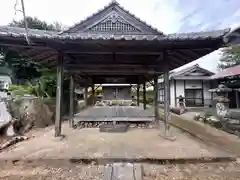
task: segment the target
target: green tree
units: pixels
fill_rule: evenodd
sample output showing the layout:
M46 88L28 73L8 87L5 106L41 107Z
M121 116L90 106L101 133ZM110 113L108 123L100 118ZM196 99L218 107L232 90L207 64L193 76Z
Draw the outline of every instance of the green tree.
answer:
M240 64L240 46L238 45L233 45L235 46L231 46L223 49L222 52L223 53L222 56L219 61L220 61L218 65L219 70L220 69L223 69L228 68L233 66L238 65Z
M60 22L55 22L51 24L49 24L45 21L40 20L36 17L26 17L27 24L29 29L36 29L50 31L61 31L65 28L63 26ZM9 26L14 27L19 27L24 28L25 22L24 24L24 20L20 20L20 21L13 20L10 24L9 22Z
M42 67L33 60L26 57L24 57L20 55L16 52L7 50L8 49L2 49L2 56L4 56L6 65L12 69L14 77L18 79L25 79L29 81L30 80L35 78L39 78L41 75L41 71ZM40 20L36 17L27 17L26 19L29 30L30 29L46 30L51 31L62 31L63 25L59 22L55 22L51 24L48 24L47 22ZM9 26L14 27L19 27L24 28L24 20L20 20L20 21L13 20L13 21L9 23Z
M12 51L6 48L0 48L0 58L2 66L7 66L12 70L12 74L15 79L20 79L21 85L24 81L23 89L27 89L26 92L30 92L35 95L39 97L54 97L56 94L56 72L45 68L40 65L34 61L35 60L21 55L17 51ZM28 28L33 29L53 31L62 31L63 26L60 22L56 22L49 24L44 21L42 21L35 17L27 17ZM16 21L15 20L8 24L13 27L19 27L24 28L24 20ZM17 87L14 86L14 92ZM26 87L31 87L30 90ZM20 88L21 91L21 87Z

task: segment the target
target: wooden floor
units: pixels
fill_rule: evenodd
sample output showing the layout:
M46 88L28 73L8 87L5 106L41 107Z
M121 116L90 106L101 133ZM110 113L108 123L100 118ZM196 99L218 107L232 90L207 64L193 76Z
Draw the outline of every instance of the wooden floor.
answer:
M74 122L85 121L121 121L136 122L145 121L149 122L154 120L154 112L153 108L149 108L145 110L141 107L123 106L113 106L109 107L101 106L93 106L95 107L90 107L75 115L74 120Z

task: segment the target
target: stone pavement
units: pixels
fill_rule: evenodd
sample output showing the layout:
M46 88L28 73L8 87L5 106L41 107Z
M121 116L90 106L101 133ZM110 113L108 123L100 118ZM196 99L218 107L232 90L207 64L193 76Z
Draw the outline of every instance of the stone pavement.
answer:
M63 123L63 134L67 136L62 140L54 137L54 127L49 127L43 130L40 130L34 133L34 137L26 141L20 142L10 149L0 153L0 160L12 160L10 159L19 160L52 159L104 159L113 158L129 160L134 159L185 159L196 159L204 157L216 158L217 157L229 157L230 155L212 147L208 146L175 128L172 128L172 133L177 137L177 141L169 141L159 136L159 132L155 129L132 129L125 133L100 133L98 129L72 129L68 127L68 123Z

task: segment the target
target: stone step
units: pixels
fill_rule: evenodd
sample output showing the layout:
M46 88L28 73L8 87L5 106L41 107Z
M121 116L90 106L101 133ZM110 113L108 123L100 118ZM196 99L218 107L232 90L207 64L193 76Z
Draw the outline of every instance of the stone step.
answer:
M228 119L227 123L230 124L239 124L240 126L240 119L230 119L232 118Z
M104 124L100 126L99 129L100 132L107 132L116 133L120 133L127 132L129 125L127 124Z
M138 164L126 163L114 163L114 164L106 166L104 172L104 180L142 180L143 178L143 170L142 165Z

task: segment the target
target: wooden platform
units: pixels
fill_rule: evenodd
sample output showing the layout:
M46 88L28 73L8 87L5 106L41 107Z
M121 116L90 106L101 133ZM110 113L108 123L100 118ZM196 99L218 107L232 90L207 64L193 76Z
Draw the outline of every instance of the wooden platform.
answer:
M119 122L150 122L154 120L154 112L152 108L146 109L145 111L142 107L122 106L113 106L109 107L108 105L107 107L99 106L101 107L95 106L94 107L90 107L77 114L75 114L74 121L75 123L83 121L86 122L94 121L103 122L110 122L114 121Z

